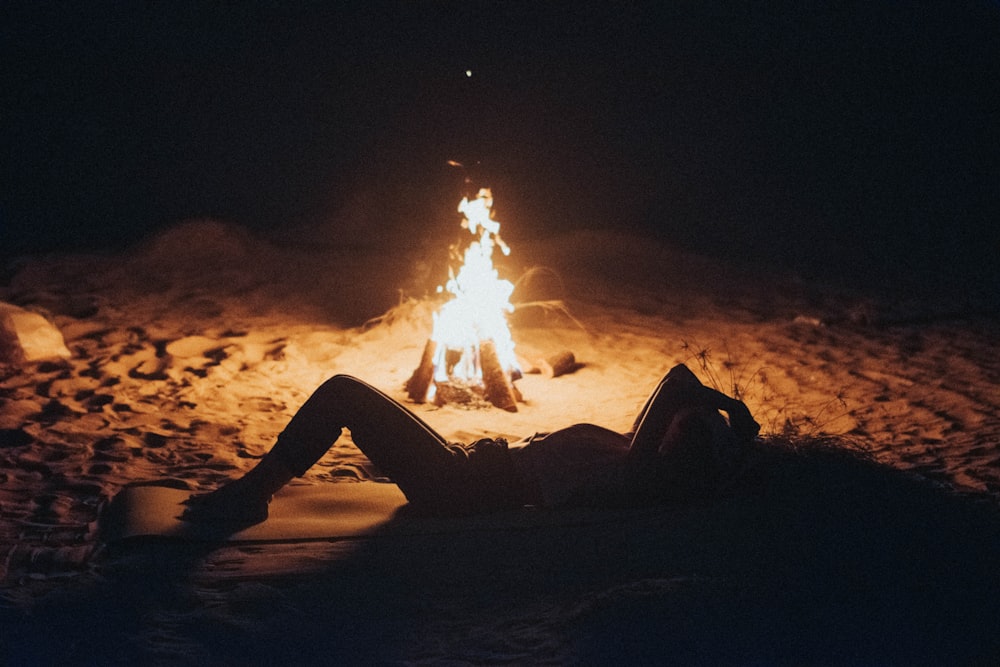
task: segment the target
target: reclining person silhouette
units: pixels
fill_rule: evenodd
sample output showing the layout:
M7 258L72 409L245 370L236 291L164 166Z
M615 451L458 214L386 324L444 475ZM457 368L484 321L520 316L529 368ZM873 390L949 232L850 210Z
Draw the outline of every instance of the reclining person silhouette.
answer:
M355 444L381 472L393 481L413 507L435 514L464 515L533 506L548 507L612 507L633 506L714 493L733 470L747 444L757 436L759 427L744 403L703 385L685 365L677 365L666 374L643 406L630 431L622 434L593 424L578 424L548 433L539 433L509 445L503 438L480 440L469 445L451 444L401 404L365 382L346 375L335 375L320 386L294 415L271 450L249 472L213 491L188 498L184 520L249 524L265 521L271 496L318 461L347 427Z

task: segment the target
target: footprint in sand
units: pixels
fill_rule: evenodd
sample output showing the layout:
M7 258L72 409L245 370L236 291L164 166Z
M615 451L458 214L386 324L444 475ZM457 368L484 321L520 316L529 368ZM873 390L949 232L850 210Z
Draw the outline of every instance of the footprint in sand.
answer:
M0 429L0 449L14 448L24 446L33 442L35 439L21 428L15 428L11 429Z
M146 349L141 352L133 356L138 358L138 363L132 366L127 373L130 378L144 380L165 380L169 378L166 372L170 365L170 361L169 357L159 356L152 350Z
M44 476L49 477L53 472L53 465L65 460L71 455L64 448L55 448L51 447L39 448L36 447L21 454L16 460L17 466L23 470L40 473Z
M52 399L43 405L41 411L32 415L29 415L29 419L44 425L51 425L65 418L71 417L75 414L72 409L57 399Z
M213 370L220 366L231 372L237 372L244 366L242 345L232 342L213 337L203 336L189 336L167 343L165 347L166 354L180 367L186 372L205 379Z

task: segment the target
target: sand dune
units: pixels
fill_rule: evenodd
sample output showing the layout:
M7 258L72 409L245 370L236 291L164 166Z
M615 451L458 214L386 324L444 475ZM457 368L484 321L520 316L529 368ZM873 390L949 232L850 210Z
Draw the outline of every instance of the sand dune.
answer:
M255 653L251 636L264 630L274 656L281 641L264 620L272 611L286 633L303 617L310 632L322 625L311 615L322 611L357 635L345 657L364 657L365 641L386 641L411 661L562 661L583 655L608 657L589 633L612 613L651 614L667 629L707 623L691 637L707 639L710 612L728 599L740 615L762 614L766 604L751 594L777 582L759 573L738 579L741 559L712 550L755 538L733 505L680 509L667 521L638 518L632 527L599 536L574 532L530 537L536 556L524 555L524 536L504 536L495 553L521 553L508 563L486 557L490 577L467 564L445 573L433 570L431 554L476 560L480 542L439 545L414 541L404 548L430 581L401 572L390 554L368 545L367 561L343 559L343 545L275 546L250 552L229 547L205 554L174 548L127 554L106 553L94 533L98 511L125 483L168 478L196 489L208 488L251 467L314 387L334 372L358 375L403 401L403 383L417 364L430 324L436 247L425 241L392 254L359 244L348 248L273 243L216 221L186 222L123 255L29 257L0 289L0 300L44 315L61 330L72 357L19 366L7 363L0 374L0 578L13 639L0 640L13 663L40 637L35 621L49 622L66 642L63 653L35 646L36 654L87 663L133 659L229 662ZM503 271L523 278L514 294L526 302L562 300L567 310L522 305L513 317L514 336L526 367L559 350L572 350L582 367L558 379L529 374L517 383L525 399L518 412L413 406L419 415L451 439L469 439L484 434L523 435L585 420L624 430L659 377L675 363L686 362L705 382L744 399L763 426L765 439L795 442L831 435L870 452L880 464L918 476L921 491L948 485L951 496L995 508L1000 486L1000 324L968 303L856 292L802 281L754 266L730 266L627 235L583 231L517 246ZM346 437L304 478L307 483L378 475ZM667 529L704 538L691 555L655 556L634 549L664 550L642 531ZM997 624L959 624L963 658L997 657L998 644L973 642ZM824 641L818 628L801 653L767 653L760 624L748 621L740 630L759 639L752 645L762 658L815 658ZM913 548L924 549L933 538L912 514L899 527L887 557L898 558L913 527ZM885 498L861 486L845 506L890 520L910 513L874 507ZM394 602L377 573L432 591L425 609L415 592ZM981 620L983 598L963 598L964 589L941 605ZM488 601L518 568L529 573L518 597ZM766 526L758 531L759 550L777 550L768 537L795 551L794 537ZM924 576L901 563L881 563L873 572L913 583ZM141 595L137 563L166 570L166 580ZM146 605L137 621L111 599L125 592ZM91 622L73 624L89 612L117 615L95 636ZM554 575L541 558L573 562L574 573ZM714 570L697 557L726 563L729 579L698 574ZM917 494L913 511L940 508L967 514ZM890 658L899 654L870 640L863 655ZM865 593L850 604L892 604L895 598ZM998 562L996 542L968 570ZM812 533L801 542L812 548L838 548ZM854 631L830 628L829 650ZM945 533L959 551L982 544ZM341 609L319 599L347 594L353 599ZM378 631L357 625L382 613L388 613ZM823 560L817 575L849 573ZM283 648L309 658L303 645L285 640ZM332 651L335 640L310 638L313 646ZM995 569L981 589L999 592ZM311 584L293 574L325 572ZM774 591L784 605L808 603ZM849 654L832 652L829 662L851 662ZM850 535L851 527L834 522L834 535ZM933 530L960 530L936 518ZM630 574L611 575L628 558ZM566 558L567 547L594 553ZM916 609L935 596L907 600ZM821 585L803 589L837 596Z

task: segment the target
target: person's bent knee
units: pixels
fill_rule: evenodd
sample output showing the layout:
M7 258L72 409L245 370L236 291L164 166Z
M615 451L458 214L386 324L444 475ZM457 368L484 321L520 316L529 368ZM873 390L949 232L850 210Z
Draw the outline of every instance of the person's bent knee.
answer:
M674 381L679 381L683 383L695 382L701 384L697 377L685 364L681 363L671 368L661 382Z
M317 391L328 388L333 389L358 383L362 383L362 381L353 376L345 374L336 374L324 381L319 387Z
M372 386L353 376L345 374L337 374L324 381L313 393L314 396L320 396L324 398L341 397L349 394L368 393L378 393Z

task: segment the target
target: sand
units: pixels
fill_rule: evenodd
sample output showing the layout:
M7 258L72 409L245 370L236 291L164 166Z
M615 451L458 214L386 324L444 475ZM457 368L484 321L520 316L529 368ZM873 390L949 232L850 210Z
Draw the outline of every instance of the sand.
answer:
M124 484L165 478L198 491L249 470L311 390L332 373L353 373L404 401L403 384L416 365L427 336L449 239L427 238L390 252L374 244L332 245L317 236L279 244L218 221L187 221L124 253L32 257L21 260L0 290L0 300L44 315L63 333L71 358L0 368L0 616L5 626L0 652L9 664L264 663L270 660L425 663L667 661L702 663L988 662L1000 656L1000 544L996 511L1000 482L1000 327L994 305L975 295L913 289L863 291L803 280L766 267L724 263L626 234L584 231L518 242L500 270L519 280L512 326L524 367L565 349L573 352L581 367L557 379L529 373L517 383L525 399L517 412L411 405L418 414L449 439L468 440L484 435L518 436L583 421L625 430L658 378L675 363L687 363L706 383L744 399L763 426L764 461L731 497L622 517L611 524L470 536L215 548L155 543L110 550L98 539L97 514ZM346 436L300 483L342 483L379 476ZM848 447L866 452L872 463L835 455ZM816 441L835 442L834 453L809 447Z

